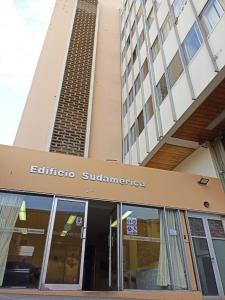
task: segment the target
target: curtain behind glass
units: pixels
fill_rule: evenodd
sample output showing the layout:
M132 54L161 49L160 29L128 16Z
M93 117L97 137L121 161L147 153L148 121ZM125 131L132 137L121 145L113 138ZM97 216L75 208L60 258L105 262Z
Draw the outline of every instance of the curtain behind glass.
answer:
M165 229L164 216L164 212L162 209L159 213L160 221L160 251L159 262L157 278L157 284L162 287L166 287L171 286L170 274L169 271L168 258L166 242Z
M17 220L20 208L22 204L22 200L21 196L14 194L0 193L0 286L2 286L5 270L8 254L10 243L15 225L15 224Z
M173 275L174 285L174 289L186 289L187 287L184 262L183 253L181 245L181 241L178 232L179 234L179 229L176 223L176 212L174 211L169 211L169 210L165 213L167 213L167 221L169 237L169 241L171 254L171 262Z

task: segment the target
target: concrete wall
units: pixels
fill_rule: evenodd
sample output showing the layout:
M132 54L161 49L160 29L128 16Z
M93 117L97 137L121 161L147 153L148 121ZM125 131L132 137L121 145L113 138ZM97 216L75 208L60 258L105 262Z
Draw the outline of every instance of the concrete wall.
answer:
M57 0L53 14L50 23L46 37L35 73L26 104L21 120L15 140L14 145L27 148L48 151L52 128L55 116L55 111L57 107L62 78L66 56L66 49L68 48L71 30L77 1L71 0Z
M1 146L0 149L1 165L0 172L0 189L29 191L33 192L85 198L99 199L111 201L156 206L164 206L174 208L185 209L210 213L214 212L221 214L225 214L225 208L224 193L219 179L211 178L207 186L202 186L198 184L199 176L179 172L159 170L150 168L124 165L115 163L105 162L66 155L53 153L48 153L41 151L35 151L13 147ZM95 180L87 180L80 178L84 170L91 174L141 181L145 183L145 187L122 183L112 183ZM30 169L31 165L42 167L56 168L75 172L75 177L71 178L63 176L55 176L30 173ZM210 204L209 209L204 206L206 199Z
M196 174L202 176L206 176L217 177L216 171L214 166L213 163L210 152L208 148L203 148L201 147L194 152L180 164L175 168L175 171L188 172L186 173Z
M120 70L120 14L119 10L121 2L120 0L99 0L99 17L96 56L96 61L94 77L94 84L92 108L90 128L89 146L88 157L103 160L114 160L120 162L122 158L121 117L121 109Z

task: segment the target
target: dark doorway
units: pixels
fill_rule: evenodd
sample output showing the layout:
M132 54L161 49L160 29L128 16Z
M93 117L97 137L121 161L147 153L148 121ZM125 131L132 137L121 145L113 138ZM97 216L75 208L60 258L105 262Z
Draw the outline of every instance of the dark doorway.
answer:
M84 265L83 290L117 290L117 226L112 229L112 224L116 222L116 218L117 204L100 201L90 201L88 209L87 228L86 243ZM112 240L114 245L112 248Z

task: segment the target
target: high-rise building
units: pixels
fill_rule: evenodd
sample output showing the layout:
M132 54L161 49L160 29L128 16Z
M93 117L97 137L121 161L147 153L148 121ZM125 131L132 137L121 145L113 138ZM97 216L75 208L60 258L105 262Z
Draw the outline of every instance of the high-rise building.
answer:
M18 287L17 293L29 292L55 295L102 296L143 299L225 300L225 199L224 195L225 181L225 43L224 35L225 21L225 0L66 0L57 0L13 147L0 146L1 167L0 172L0 212L1 216L0 247L0 286L4 287L0 292L11 293L13 288Z
M219 175L225 187L224 174L224 158L225 102L224 98L225 88L225 43L223 38L225 5L223 0L199 1L190 0L160 1L128 1L124 4L121 16L121 52L123 120L124 158L125 163L139 164L160 169L186 171L198 174Z

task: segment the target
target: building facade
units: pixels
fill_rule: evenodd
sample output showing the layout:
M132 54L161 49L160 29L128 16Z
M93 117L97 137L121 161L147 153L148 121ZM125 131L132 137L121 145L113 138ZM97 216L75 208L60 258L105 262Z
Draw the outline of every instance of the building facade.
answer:
M14 288L16 293L29 293L59 295L82 295L105 296L128 298L169 299L195 299L218 300L225 299L225 199L223 190L225 163L224 121L225 99L225 41L222 37L225 26L225 0L174 1L128 0L57 0L13 147L0 146L1 167L0 172L0 207L2 232L0 236L0 274L1 292L12 293Z
M224 1L220 0L187 1L181 0L171 1L124 1L123 9L121 15L121 62L123 117L123 157L125 163L138 164L163 169L185 171L214 176L220 176L224 184L224 116L225 103L224 99L225 55L225 44L222 38L225 19L224 11L225 7Z

